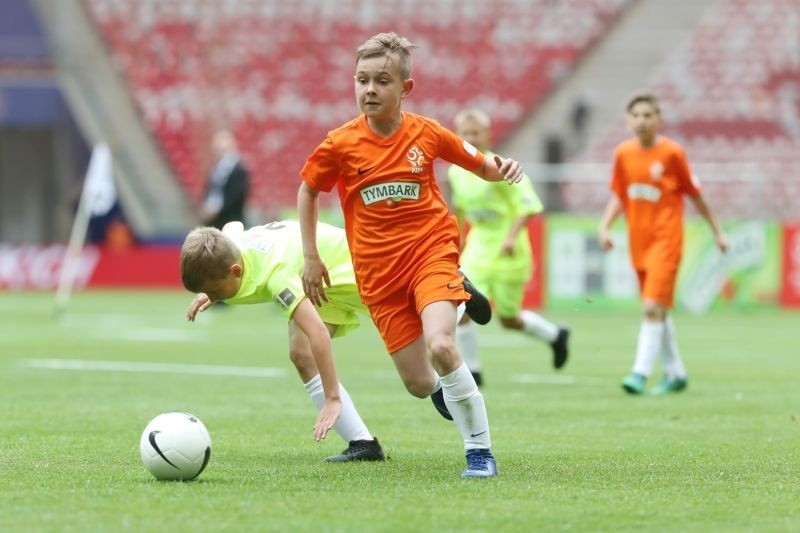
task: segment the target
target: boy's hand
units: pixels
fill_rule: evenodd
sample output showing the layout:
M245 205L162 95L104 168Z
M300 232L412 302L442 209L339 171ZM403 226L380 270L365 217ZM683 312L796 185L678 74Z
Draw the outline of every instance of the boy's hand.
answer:
M198 293L191 302L189 307L187 311L187 320L194 321L198 313L207 310L212 304L210 298L204 293Z
M326 400L326 401L319 413L316 423L313 428L314 438L317 442L325 438L329 430L333 428L341 413L341 401L335 400Z
M607 229L601 227L598 231L598 243L600 247L604 252L613 249L613 242Z
M520 164L516 160L509 158L504 159L497 155L494 155L494 160L500 172L503 176L503 179L510 184L518 183L522 179L523 173Z
M315 306L319 306L328 301L324 286L330 287L331 285L329 274L325 265L320 258L312 259L305 258L303 272L301 277L304 291L306 295Z
M500 250L500 257L513 257L514 249L516 242L515 238L509 236L503 243Z

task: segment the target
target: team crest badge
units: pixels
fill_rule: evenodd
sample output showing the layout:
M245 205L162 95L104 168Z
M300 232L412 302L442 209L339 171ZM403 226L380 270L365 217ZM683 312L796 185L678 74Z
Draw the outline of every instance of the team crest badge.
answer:
M664 165L659 161L655 161L651 163L649 168L650 176L652 180L657 181L661 178L664 172Z
M411 166L411 172L416 174L424 171L423 166L425 162L425 157L423 152L415 144L407 153L407 158Z

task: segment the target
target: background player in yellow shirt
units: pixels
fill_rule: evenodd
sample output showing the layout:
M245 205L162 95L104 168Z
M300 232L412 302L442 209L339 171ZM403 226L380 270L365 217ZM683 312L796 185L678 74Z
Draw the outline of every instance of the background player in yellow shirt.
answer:
M552 349L554 367L559 370L567 362L569 330L552 323L532 311L522 309L524 288L531 276L533 263L527 225L531 218L542 212L543 207L527 175L513 188L506 183L485 181L460 167L453 165L448 169L448 179L451 190L451 200L461 228L463 250L460 263L471 281L493 301L496 313L504 328L518 331L549 343ZM455 117L456 133L490 158L494 155L490 150L490 118L478 109L465 109ZM483 382L475 324L465 315L457 326L456 339L459 350L479 385ZM466 223L470 228L465 238Z

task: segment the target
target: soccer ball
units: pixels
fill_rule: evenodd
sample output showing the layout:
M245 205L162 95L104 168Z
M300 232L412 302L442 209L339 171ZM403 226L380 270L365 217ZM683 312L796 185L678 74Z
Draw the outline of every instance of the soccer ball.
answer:
M140 455L146 469L159 480L190 480L196 478L207 466L211 452L211 441L209 433L203 423L192 414L180 412L169 412L157 416L147 424L140 438Z

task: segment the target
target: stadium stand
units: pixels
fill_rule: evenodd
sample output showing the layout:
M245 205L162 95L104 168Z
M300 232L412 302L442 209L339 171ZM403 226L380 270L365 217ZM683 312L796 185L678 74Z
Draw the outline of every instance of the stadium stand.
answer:
M43 34L34 14L27 4L16 2L8 2L3 5L2 17L0 17L0 71L8 71L14 68L19 70L53 68L51 56L47 41Z
M202 193L211 132L222 123L233 130L253 175L252 201L257 209L273 213L276 206L294 205L298 172L310 152L327 131L357 114L350 83L356 46L378 31L396 31L421 45L415 56L414 77L418 84L406 107L448 123L464 105L479 105L494 117L496 138L501 139L567 74L582 54L608 30L630 0L498 0L461 4L456 1L399 0L327 2L323 0L243 2L159 0L84 0L120 70L130 82L134 98L188 195L196 200Z
M665 64L659 66L647 88L661 97L667 134L683 143L718 213L740 217L798 218L797 200L800 196L800 95L800 0L771 0L763 3L744 0L718 0L701 20L689 40L677 48ZM599 212L608 196L606 185L571 183L563 188L563 201L570 210ZM621 120L598 142L581 155L580 162L608 162L614 146L627 135Z

